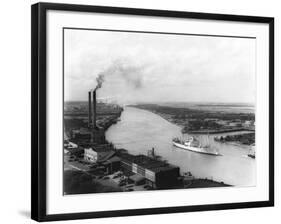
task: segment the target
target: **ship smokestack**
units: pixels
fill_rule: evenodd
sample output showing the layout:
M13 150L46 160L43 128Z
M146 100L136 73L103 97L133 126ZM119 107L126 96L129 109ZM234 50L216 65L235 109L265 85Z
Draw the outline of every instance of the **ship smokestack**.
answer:
M91 91L89 91L88 94L88 127L91 127L92 123L92 112L91 97Z
M96 123L96 115L97 117L96 112L96 90L94 90L93 93L93 109L92 118L93 128L97 129L95 128L97 128Z

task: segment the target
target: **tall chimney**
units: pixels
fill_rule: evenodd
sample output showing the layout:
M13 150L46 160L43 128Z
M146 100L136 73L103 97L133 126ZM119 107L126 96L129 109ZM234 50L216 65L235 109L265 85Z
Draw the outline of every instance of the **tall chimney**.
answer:
M91 127L92 121L92 112L91 97L91 91L89 91L88 94L88 127Z
M94 90L93 93L93 109L92 118L93 128L94 128L98 127L96 125L96 90Z

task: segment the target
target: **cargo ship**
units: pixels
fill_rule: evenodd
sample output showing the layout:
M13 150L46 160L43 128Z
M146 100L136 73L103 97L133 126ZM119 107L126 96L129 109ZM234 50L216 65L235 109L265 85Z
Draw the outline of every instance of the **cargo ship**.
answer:
M183 141L177 138L175 138L171 141L173 141L173 145L179 148L203 154L211 155L216 156L221 156L221 154L215 151L210 151L210 147L208 146L201 146L200 142L196 139L194 137L190 137L185 141Z

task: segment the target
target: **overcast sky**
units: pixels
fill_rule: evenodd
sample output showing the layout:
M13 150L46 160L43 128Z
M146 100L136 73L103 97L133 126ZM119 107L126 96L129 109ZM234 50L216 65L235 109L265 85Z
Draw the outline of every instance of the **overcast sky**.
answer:
M150 102L232 102L255 103L255 39L177 35L118 32L83 30L67 30L65 32L65 72L64 76L65 84L65 100L78 100L87 101L87 91L96 87L96 77L100 74L104 75L104 82L102 88L97 91L97 98L113 99L121 103Z

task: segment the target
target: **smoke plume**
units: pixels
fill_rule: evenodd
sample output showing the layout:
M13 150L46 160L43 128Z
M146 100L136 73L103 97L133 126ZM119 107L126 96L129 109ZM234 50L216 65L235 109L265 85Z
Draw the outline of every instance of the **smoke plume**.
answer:
M96 79L97 85L95 89L95 90L101 88L104 81L104 75L103 74L99 74L97 78Z
M143 87L143 76L142 74L144 70L145 70L147 66L145 65L134 65L129 63L125 63L120 61L115 61L103 71L100 73L96 79L97 83L97 85L95 89L101 88L103 83L106 79L110 82L110 78L115 78L124 80L128 85L135 89L138 89Z

